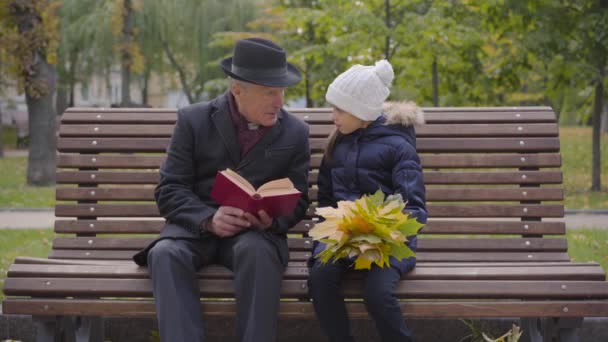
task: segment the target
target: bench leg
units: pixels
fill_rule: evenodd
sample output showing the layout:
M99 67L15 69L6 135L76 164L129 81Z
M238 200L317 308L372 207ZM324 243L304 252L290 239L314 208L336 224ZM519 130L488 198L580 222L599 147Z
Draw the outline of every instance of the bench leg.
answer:
M559 342L580 342L580 332L583 322L583 318L559 318L557 324L559 331Z
M522 328L524 332L520 341L523 342L579 342L580 340L579 335L583 320L583 318L522 318L521 321Z
M104 342L104 332L103 319L100 317L77 317L74 319L75 323L75 334L76 342Z
M33 323L35 328L36 334L36 342L55 342L55 336L57 324L57 319L54 317L33 317Z
M99 317L48 317L34 317L33 319L36 330L36 342L104 342L104 334L103 319Z
M73 332L74 331L72 322L69 317L57 316L35 316L33 319L34 326L36 330L36 342L75 342Z
M523 331L520 341L523 342L544 342L543 337L543 321L539 318L526 318L528 317L520 319L521 324L521 328Z

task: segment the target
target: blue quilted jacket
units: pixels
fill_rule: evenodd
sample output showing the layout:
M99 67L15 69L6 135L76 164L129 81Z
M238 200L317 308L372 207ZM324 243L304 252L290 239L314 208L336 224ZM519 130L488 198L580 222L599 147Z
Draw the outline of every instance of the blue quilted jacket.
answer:
M338 138L331 159L324 158L320 168L318 183L318 192L319 206L336 206L339 200L355 200L366 194L373 194L380 188L386 195L400 193L407 204L405 209L421 223L426 223L427 215L425 204L425 189L420 161L416 151L416 139L413 124L423 122L422 111L411 103L391 103L386 106L383 114L366 128L358 130L348 135L343 135ZM391 259L391 265L399 270L402 274L412 269L417 261L413 257L402 260ZM313 258L324 249L324 244L315 241L313 249ZM409 247L415 251L417 246L417 236L409 236Z

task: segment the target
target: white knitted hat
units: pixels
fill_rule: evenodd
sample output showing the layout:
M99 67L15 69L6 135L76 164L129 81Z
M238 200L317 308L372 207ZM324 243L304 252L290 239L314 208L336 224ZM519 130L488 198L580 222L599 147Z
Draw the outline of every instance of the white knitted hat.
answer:
M354 65L346 71L338 76L329 86L326 95L326 99L330 104L350 113L359 118L365 121L373 121L381 115L382 105L389 95L391 83L394 77L394 73L391 64L386 60L380 60L373 66Z

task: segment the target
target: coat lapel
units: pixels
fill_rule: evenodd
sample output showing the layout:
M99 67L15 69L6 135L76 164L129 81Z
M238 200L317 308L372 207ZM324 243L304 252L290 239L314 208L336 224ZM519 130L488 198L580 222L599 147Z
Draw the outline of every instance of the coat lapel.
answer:
M230 116L226 95L225 93L222 97L218 98L217 103L218 110L212 114L212 120L225 146L234 165L238 165L240 160L240 150L231 117Z

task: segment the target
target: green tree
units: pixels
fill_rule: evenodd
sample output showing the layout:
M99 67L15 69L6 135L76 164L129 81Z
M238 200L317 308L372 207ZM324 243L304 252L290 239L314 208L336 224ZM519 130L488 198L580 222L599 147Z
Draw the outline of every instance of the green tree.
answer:
M341 72L353 64L370 64L379 59L390 59L397 74L391 98L408 98L423 103L445 104L476 103L486 100L483 91L476 89L475 77L482 75L481 51L483 44L475 15L465 4L456 1L440 2L425 0L405 1L401 0L331 1L290 1L278 1L274 11L275 19L262 19L276 26L274 32L289 50L293 60L304 73L303 91L309 106L323 104L326 86ZM462 77L472 80L470 87L463 86Z
M143 4L142 0L114 0L114 5L112 9L112 32L116 39L114 47L118 51L121 69L121 100L120 105L124 107L132 106L131 94L130 90L132 74L143 71L144 67L144 57L141 52L137 37L139 30L135 25L136 21L136 15L141 11Z
M554 90L550 95L563 95L564 91L555 91L555 89L568 89L577 93L583 92L587 89L592 90L587 92L590 96L579 102L582 106L581 112L591 112L591 123L593 127L592 144L592 178L591 191L601 191L600 140L601 120L606 94L605 85L608 74L608 0L564 1L537 0L522 2L515 0L508 0L497 6L496 13L503 13L495 17L519 17L518 25L504 29L522 33L518 42L539 59L541 64L548 66L543 71L548 72L553 80L552 86Z
M58 19L57 12L60 2L48 0L13 0L0 3L0 25L2 25L3 39L2 48L8 59L11 74L18 82L20 89L25 91L26 101L28 110L30 139L27 176L27 184L40 185L47 185L55 182L55 156L56 152L55 125L56 119L52 98L55 90L56 76L55 65L58 40Z
M63 0L60 12L60 42L58 50L57 69L59 78L58 79L56 101L56 110L58 114L62 114L67 107L71 107L75 105L74 98L75 85L79 82L86 84L93 70L86 70L82 66L91 56L87 55L87 50L91 48L94 37L90 34L91 28L96 26L89 22L91 9L95 9L95 1L89 0Z
M184 0L177 2L158 1L146 1L142 11L146 29L149 35L153 33L160 46L172 73L176 74L182 90L191 104L204 98L204 92L209 92L208 96L213 96L213 86L223 74L218 66L219 60L230 52L228 48L214 42L214 34L227 31L240 32L244 30L246 23L254 19L256 14L256 2L241 0Z

